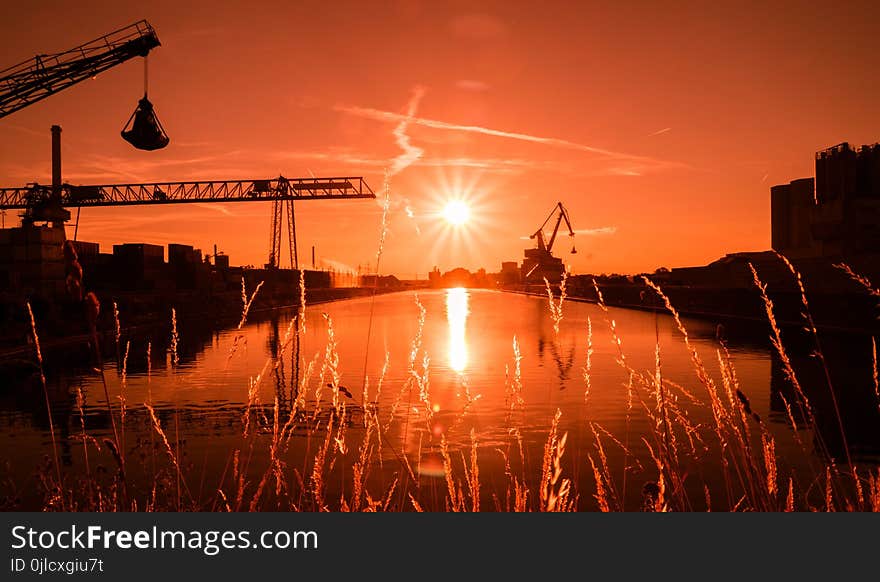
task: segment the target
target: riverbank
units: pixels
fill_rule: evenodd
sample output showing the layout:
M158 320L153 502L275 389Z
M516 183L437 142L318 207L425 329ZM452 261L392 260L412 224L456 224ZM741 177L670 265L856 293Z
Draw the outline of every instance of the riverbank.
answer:
M822 346L830 382L810 349L786 351L799 383L796 389L773 348L731 338L720 359L712 325L688 320L688 345L669 318L635 310L610 309L616 327L604 324L599 308L580 301L565 302L564 318L554 323L545 298L470 288L420 292L418 307L409 293L376 296L376 300L333 301L307 309L300 341L284 341L294 313L291 309L253 313L244 327L214 331L191 318L179 320L174 344L169 323L145 334L122 334L121 349L129 352L125 367L109 361L101 375L85 361L67 365L54 356L44 356L45 384L39 374L8 376L0 396L0 425L9 444L0 492L8 510L309 511L367 509L393 511L469 509L546 511L546 497L514 493L547 487L540 458L558 464L566 510L639 509L662 482L671 482L659 510L866 509L852 491L847 455L857 463L860 480L876 479L878 411L873 387L871 342L850 338ZM768 483L778 483L783 495L763 495ZM592 316L594 325L588 341L585 322ZM694 367L692 348L706 369ZM804 416L801 400L808 398L810 414Z
M103 347L102 352L110 358L115 350L118 317L120 341L134 337L161 336L170 330L173 307L176 325L201 327L217 330L236 326L241 319L243 306L241 293L230 293L203 295L196 293L176 294L172 297L138 294L109 297L101 302L102 308L96 327L98 341ZM91 332L87 330L83 318L53 326L46 325L35 316L35 322L42 352L53 355L65 350L75 352L79 358L92 358ZM32 329L21 324L17 334L19 341L14 341L7 329L0 347L0 368L19 367L28 368L36 366ZM350 288L306 289L306 305L314 305L401 291L404 289L354 287ZM292 295L266 292L261 288L248 312L248 320L253 321L269 318L276 313L298 307L299 303L293 301ZM114 303L118 311L118 316L113 314Z
M679 315L722 325L726 331L745 332L771 332L765 304L757 288L753 289L682 285L660 285ZM807 294L810 312L817 330L829 333L853 335L869 335L878 333L877 304L875 299L863 291ZM613 282L601 281L597 278L597 285L606 306L649 312L669 313L667 308L660 297L642 281L636 278ZM806 322L803 316L804 308L799 290L768 290L767 294L772 302L777 326L791 333L802 331ZM590 276L576 276L569 279L566 290L566 300L596 304L600 301ZM501 288L506 292L547 297L547 290L545 285L518 285ZM558 286L553 286L554 295L559 296Z

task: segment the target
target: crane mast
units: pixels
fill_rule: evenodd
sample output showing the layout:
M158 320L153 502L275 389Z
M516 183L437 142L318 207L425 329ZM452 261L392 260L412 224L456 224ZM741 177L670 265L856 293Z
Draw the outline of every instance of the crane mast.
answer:
M66 51L54 54L41 54L0 72L0 119L10 114L135 57L146 57L150 50L160 45L159 39L151 25L144 19L133 24Z

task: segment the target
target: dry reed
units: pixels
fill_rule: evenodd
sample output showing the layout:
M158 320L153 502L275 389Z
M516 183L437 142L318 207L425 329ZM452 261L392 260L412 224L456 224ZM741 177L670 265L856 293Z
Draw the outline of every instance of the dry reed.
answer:
M652 367L645 371L631 367L614 319L595 281L598 304L609 327L615 360L625 375L626 435L616 435L595 422L582 421L592 434L587 452L568 453L569 434L561 428L561 410L551 418L538 473L529 465L530 451L511 413L526 410L519 340L513 337L513 362L506 379L507 442L499 448L506 478L499 484L485 468L486 456L475 428L461 435L457 430L478 398L463 381L464 405L437 438L432 431L437 416L431 394L430 359L422 343L427 311L417 296L418 326L410 345L402 388L384 397L393 404L384 423L380 421L380 400L391 360L387 350L373 393L365 373L358 407L343 385L334 321L325 313L326 345L309 363L296 352L295 394L286 405L277 394L268 408L261 404L262 381L271 370L278 370L285 354L305 333L305 293L301 272L300 305L278 349L249 381L241 426L242 446L230 451L229 474L207 487L213 504L224 510L479 511L493 508L508 511L568 511L584 508L579 491L594 490L590 503L602 511L625 510L628 496L627 483L635 474L645 474L641 507L644 511L682 511L704 502L706 509L785 511L813 508L828 510L880 509L880 471L867 471L862 479L851 465L855 482L844 483L832 460L821 467L805 489L779 453L777 438L753 408L724 343L714 348L719 382L711 375L677 311L660 287L645 277L644 284L660 297L682 338L692 368L706 395L665 379L659 336L654 348ZM155 411L150 391L150 402L143 405L177 480L177 510L209 508L199 491L191 492L183 463L176 405L174 444L170 441ZM129 508L162 509L163 478L154 466L150 492L121 505L115 489L91 488L84 504L88 509ZM770 339L797 397L795 405L810 420L812 411L785 350L768 291L752 267L753 280L762 297L772 334ZM407 443L410 417L423 418L426 426L418 429L418 448L413 461L421 468L425 451L438 452L444 471L435 483L411 468L409 453L396 451L397 442ZM120 409L121 437L105 441L106 449L123 468L126 415L137 411L126 407L128 341L121 365ZM595 358L593 320L587 317L586 354L583 371L585 404L593 391ZM77 402L88 485L97 485L88 446L105 451L87 434L80 391ZM723 485L720 494L693 472L709 455L717 460ZM56 449L55 476L45 484L54 500L66 500ZM547 285L554 330L558 333L565 293L564 278L558 303ZM787 425L806 456L810 453L800 438L792 404L783 396ZM173 367L179 366L176 310L172 309L170 354ZM647 430L630 440L630 417L641 413L647 421ZM401 470L392 472L383 467L383 445L398 458ZM260 284L248 298L243 282L241 330ZM876 344L871 344L874 390L879 402ZM582 478L567 468L586 462L591 470ZM696 421L690 411L704 409L709 424ZM302 436L303 449L290 450L295 431ZM638 457L642 446L651 462L644 468ZM40 365L42 358L33 318L32 328ZM151 345L147 345L147 380L149 385ZM806 293L795 271L806 310ZM43 377L43 386L51 421L51 408ZM843 493L848 487L855 491L852 499ZM118 490L126 491L124 473ZM329 386L332 398L321 397Z

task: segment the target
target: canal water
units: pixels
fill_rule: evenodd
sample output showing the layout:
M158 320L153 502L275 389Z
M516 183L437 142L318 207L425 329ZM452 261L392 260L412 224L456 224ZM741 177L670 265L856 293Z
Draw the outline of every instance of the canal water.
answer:
M658 351L664 385L694 428L711 431L712 414L682 336L668 315L566 301L556 322L547 298L482 290L451 289L400 293L308 306L299 351L305 365L295 370L293 342L277 358L289 329L295 329L294 311L254 314L241 329L211 330L179 313L175 343L170 322L151 331L121 335L119 354L126 373L113 361L104 364L104 378L132 478L148 498L152 471L169 463L144 404L150 402L180 458L190 494L200 508L218 509L216 489L232 490L231 474L241 471L253 487L268 467L274 401L282 412L289 406L298 374L303 425L320 421L318 410L329 405L334 368L353 431L363 431L364 378L369 407L387 430L371 456L370 481L374 498L404 473L402 455L410 465L424 506L442 510L445 488L441 442L445 441L459 480L476 443L484 510L504 507L507 484L505 454L531 483L540 477L544 447L557 412L559 435L567 434L561 470L575 485L580 509L596 509L593 462L599 462L599 442L623 509L638 510L644 485L658 479L648 445L653 427L643 388L633 387L632 370L653 378ZM826 378L807 348L791 348L801 384L815 407L815 424L797 417L798 430L792 430L783 397L792 402L792 390L767 339L768 330L726 341L740 390L773 435L781 473L800 475L804 489L809 487L810 466L829 453L843 460L845 453ZM90 471L111 471L114 463L101 443L113 436L104 385L93 361L66 361L63 353L45 353L46 380L57 446L65 477L73 482L86 473L84 441L92 447ZM38 509L46 503L40 486L53 450L45 399L38 373L5 373L0 415L3 444L2 489L5 509ZM872 381L871 338L830 338L823 343L852 458L861 465L875 463L880 446L877 404ZM707 486L720 509L728 508L717 454L706 452L685 469L688 485L695 488L693 508L704 509ZM690 341L720 387L719 338L727 333L712 323L685 319ZM294 430L285 467L308 481L309 464L322 444L306 430ZM355 438L327 483L328 507L335 508L358 453ZM243 413L251 406L251 441L243 437Z

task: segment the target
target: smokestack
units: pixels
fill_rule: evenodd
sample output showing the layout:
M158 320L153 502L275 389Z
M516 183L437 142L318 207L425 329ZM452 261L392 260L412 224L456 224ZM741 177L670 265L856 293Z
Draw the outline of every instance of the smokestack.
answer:
M52 142L52 195L56 200L60 200L62 179L61 175L61 127L58 125L51 126Z
M313 244L311 251L311 256L312 268L315 269L315 247Z

